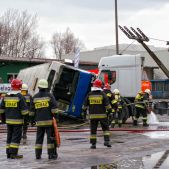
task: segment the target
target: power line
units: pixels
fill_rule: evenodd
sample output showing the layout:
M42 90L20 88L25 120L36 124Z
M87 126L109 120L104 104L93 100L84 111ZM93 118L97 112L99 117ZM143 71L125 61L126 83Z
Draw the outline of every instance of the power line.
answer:
M124 54L122 53L127 50L136 40L133 40L135 41L131 41L133 42L131 43L120 52L120 54Z
M169 45L169 41L159 39L153 38L148 38L150 39L163 42L166 42L166 45Z

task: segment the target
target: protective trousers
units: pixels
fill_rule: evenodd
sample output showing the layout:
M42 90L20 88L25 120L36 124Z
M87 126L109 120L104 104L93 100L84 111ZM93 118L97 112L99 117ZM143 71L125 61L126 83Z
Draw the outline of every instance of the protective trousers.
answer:
M28 124L28 120L26 119L24 119L23 129L22 134L22 138L25 139L27 138L27 134Z
M112 114L112 123L110 124L115 125L115 124L117 120L117 122L120 126L122 123L122 109L119 109L119 110L113 113Z
M147 122L147 110L143 108L136 107L136 111L135 120L137 121L141 115L143 118L143 124L146 124Z
M47 145L48 155L53 155L57 153L56 150L55 144L55 140L53 138L54 131L52 126L50 127L37 127L36 143L35 148L35 152L36 156L41 156L42 152L43 141L44 139L45 131L47 135Z
M18 153L19 145L21 140L22 132L22 125L7 125L7 135L6 154L10 154L17 155Z
M92 144L96 144L97 140L97 135L96 137L97 133L97 129L99 122L100 122L104 135L104 142L107 143L110 141L109 125L108 119L106 118L102 119L91 119L90 122L90 133L91 131L90 139L90 143Z

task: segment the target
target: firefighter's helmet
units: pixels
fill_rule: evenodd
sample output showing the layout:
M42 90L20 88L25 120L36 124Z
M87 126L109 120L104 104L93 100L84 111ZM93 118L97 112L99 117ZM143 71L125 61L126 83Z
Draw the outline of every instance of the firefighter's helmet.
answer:
M96 79L93 83L93 87L96 87L101 88L102 86L103 85L101 80L100 79Z
M113 92L115 95L119 95L120 93L121 92L117 89L114 89Z
M111 87L109 83L107 83L104 85L104 89L106 89L110 90Z
M145 89L145 91L144 92L150 95L151 93L150 89Z
M48 81L45 79L40 79L38 82L38 87L41 88L45 88L43 89L48 88Z
M27 92L28 88L28 85L24 83L23 82L21 90L26 90Z
M11 82L11 89L14 90L21 90L22 85L22 81L18 79L13 79Z

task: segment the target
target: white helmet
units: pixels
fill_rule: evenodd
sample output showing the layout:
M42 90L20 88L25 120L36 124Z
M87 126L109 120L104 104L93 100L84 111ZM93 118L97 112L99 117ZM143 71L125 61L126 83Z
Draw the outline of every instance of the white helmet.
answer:
M48 81L45 79L40 79L38 82L38 87L41 88L48 88Z
M24 83L23 82L21 90L26 90L27 92L28 88L28 85Z
M121 93L120 92L118 89L114 89L113 92L113 93L117 95Z
M150 95L151 93L150 89L145 89L145 91L144 92Z

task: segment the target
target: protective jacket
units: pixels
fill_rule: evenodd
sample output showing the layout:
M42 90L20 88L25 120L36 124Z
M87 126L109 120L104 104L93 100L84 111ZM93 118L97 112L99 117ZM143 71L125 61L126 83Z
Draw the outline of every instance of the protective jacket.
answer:
M3 98L0 108L0 113L5 113L6 119L6 123L12 125L19 125L23 124L24 120L23 122L23 117L28 114L28 109L26 104L24 100L24 97L19 93L15 93L17 94L8 94Z
M117 108L117 101L115 99L114 93L113 93L108 89L104 89L104 91L109 99L109 101L111 105L112 109L112 113L114 113Z
M59 109L57 109L57 104L55 99L53 95L46 91L39 91L38 93L34 95L33 99L33 103L31 107L30 116L34 116L35 117L36 125L40 127L52 126L52 119L55 114L59 113Z
M138 93L135 98L135 107L138 108L145 109L146 107L144 106L146 106L144 102L143 103L144 99L144 95L143 95L139 93Z
M111 112L111 106L109 102L109 100L105 93L103 91L99 90L97 90L93 91L89 92L89 93L86 98L83 106L83 110L86 110L89 106L89 118L92 119L96 119L107 118L107 116L106 109L109 112Z

